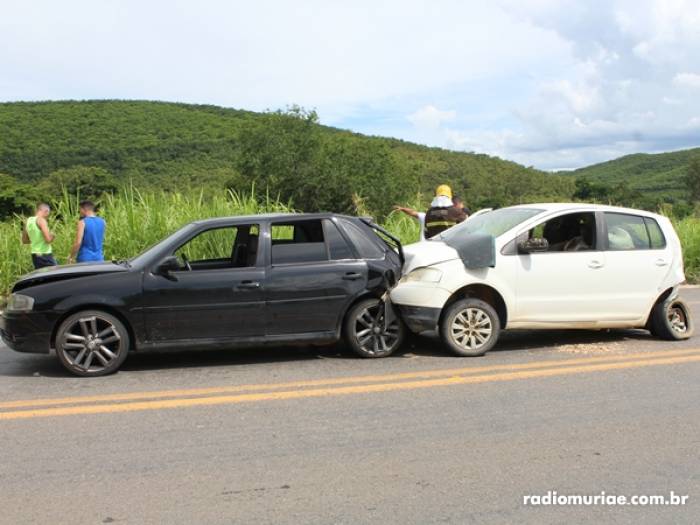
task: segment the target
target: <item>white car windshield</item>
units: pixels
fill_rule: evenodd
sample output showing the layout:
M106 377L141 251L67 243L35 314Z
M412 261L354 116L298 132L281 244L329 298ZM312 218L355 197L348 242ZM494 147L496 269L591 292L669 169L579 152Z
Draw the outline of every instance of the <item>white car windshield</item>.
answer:
M508 231L521 223L542 212L542 209L530 208L502 208L482 214L446 230L432 239L445 241L466 235L473 234L484 234L497 237Z

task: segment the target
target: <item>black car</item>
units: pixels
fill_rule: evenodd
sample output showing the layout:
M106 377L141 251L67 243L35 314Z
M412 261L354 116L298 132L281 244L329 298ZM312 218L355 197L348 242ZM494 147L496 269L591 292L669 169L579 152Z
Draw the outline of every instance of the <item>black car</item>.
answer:
M20 352L48 353L53 348L63 367L79 376L97 376L117 371L129 352L169 348L205 349L268 344L331 344L344 336L354 351L365 357L389 356L402 342L404 327L382 300L382 294L400 278L403 256L400 242L368 219L331 214L271 214L197 221L187 225L132 260L81 264L38 270L23 277L15 284L6 309L0 318L0 334L9 347Z

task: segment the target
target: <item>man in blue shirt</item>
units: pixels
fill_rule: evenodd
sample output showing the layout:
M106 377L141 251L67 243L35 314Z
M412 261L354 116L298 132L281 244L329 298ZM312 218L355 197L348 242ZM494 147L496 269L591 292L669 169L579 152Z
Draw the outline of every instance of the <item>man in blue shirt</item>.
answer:
M86 200L79 203L80 217L77 226L75 241L72 247L69 263L76 262L104 261L103 250L103 243L106 224L104 220L100 217L96 216L94 203Z

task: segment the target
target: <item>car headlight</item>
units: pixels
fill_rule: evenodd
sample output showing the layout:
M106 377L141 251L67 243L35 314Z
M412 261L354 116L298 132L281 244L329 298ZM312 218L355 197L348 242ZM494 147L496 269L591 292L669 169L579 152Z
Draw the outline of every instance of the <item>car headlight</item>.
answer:
M34 304L34 298L23 294L14 293L10 295L9 300L7 304L6 311L11 312L23 312L32 311Z
M404 282L417 282L415 281L438 283L441 279L442 275L442 271L435 268L424 267L415 269L410 272L401 279Z

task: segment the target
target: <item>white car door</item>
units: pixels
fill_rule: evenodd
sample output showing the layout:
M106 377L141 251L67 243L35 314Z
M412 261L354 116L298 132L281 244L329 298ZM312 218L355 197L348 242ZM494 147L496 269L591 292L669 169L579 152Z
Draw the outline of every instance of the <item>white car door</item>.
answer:
M516 309L515 316L511 317L513 324L522 323L531 325L554 326L558 323L565 324L594 322L610 314L605 301L614 284L603 272L606 265L606 255L602 248L596 223L596 214L592 212L577 212L558 215L537 226L518 238L538 237L547 238L549 245L548 251L525 254L517 253Z
M605 232L606 265L602 270L605 280L613 283L609 294L606 308L613 310L612 319L629 320L641 319L648 314L649 309L662 290L660 288L672 261L672 252L657 222L652 218L626 213L604 212Z

